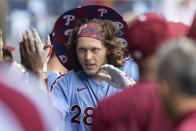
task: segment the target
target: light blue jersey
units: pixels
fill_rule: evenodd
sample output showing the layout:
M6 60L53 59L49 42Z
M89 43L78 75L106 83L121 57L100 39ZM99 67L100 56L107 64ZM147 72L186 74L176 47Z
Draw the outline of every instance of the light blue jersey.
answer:
M106 96L109 96L115 93L120 91L120 89L115 88L106 82L105 81L101 82L99 82L95 80L91 77L86 75L83 71L79 72L69 71L58 79L53 84L52 88L53 88L51 93L50 94L53 106L60 110L63 116L63 122L62 124L67 131L88 131L92 125L92 118L94 111L95 108L98 102ZM125 73L130 70L127 69L129 68L125 68L121 67L120 69L124 70ZM129 72L128 76L132 75Z
M133 79L133 80L137 82L139 79L139 69L137 63L132 59L127 60L124 64L124 65L119 68L120 69L126 73L126 75Z
M51 86L56 79L60 76L60 73L55 71L47 71L46 74L47 78L47 82L48 90L50 91Z
M77 130L85 131L89 130L89 127L92 126L92 116L97 103L96 96L100 101L106 95L110 95L117 92L120 89L117 89L113 87L106 82L104 81L100 83L97 81L88 76L88 78L83 71L77 73L73 71L71 71L66 73L66 74L59 78L53 86L53 90L50 94L52 101L53 105L60 110L63 115L63 119L65 126L65 130L74 131L79 131ZM92 91L91 89L92 86Z

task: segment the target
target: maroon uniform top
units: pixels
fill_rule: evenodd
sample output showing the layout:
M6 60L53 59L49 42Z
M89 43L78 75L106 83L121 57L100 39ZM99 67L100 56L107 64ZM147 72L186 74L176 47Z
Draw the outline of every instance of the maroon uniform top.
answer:
M196 110L194 111L189 112L182 117L176 124L176 126L175 131L196 131Z
M149 80L140 80L137 84L130 88L128 88L124 90L123 91L101 101L98 106L95 113L95 118L93 124L92 131L105 131L103 130L112 131L167 131L171 130L171 124L169 119L167 119L163 112L161 105L160 99L158 94L157 85L155 81Z

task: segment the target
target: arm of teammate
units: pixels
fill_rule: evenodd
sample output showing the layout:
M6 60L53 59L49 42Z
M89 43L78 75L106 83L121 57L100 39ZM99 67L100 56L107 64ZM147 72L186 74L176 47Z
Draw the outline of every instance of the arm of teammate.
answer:
M109 83L116 88L121 89L125 87L132 86L136 83L133 79L129 78L125 73L112 65L108 64L106 64L104 65L100 68L106 70L109 74L109 75L101 73L98 73L98 76Z
M26 31L23 35L23 39L19 42L20 46L21 60L21 64L28 70L32 72L40 78L43 89L47 92L47 88L45 87L46 85L44 81L42 81L46 79L46 74L44 71L44 67L47 62L49 56L50 50L49 48L46 48L46 46L48 47L50 43L49 37L47 37L47 39L45 48L36 30L34 29L32 29L32 35L30 31L31 30L26 30Z

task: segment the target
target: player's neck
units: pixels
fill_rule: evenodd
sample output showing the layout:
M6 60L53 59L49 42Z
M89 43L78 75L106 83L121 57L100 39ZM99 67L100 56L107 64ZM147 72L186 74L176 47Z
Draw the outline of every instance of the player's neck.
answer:
M102 82L103 80L97 76L95 76L97 75L93 76L93 80L94 79L99 82Z
M98 81L98 82L102 82L103 80L99 77L97 75L99 73L109 74L108 73L108 72L104 70L100 70L95 76L94 74L93 79L94 79Z
M191 96L187 96L179 95L179 97L175 98L173 101L174 105L173 103L173 118L174 120L178 120L179 119L185 115L190 112L195 111L196 107L196 98Z
M47 70L50 71L57 71L63 73L67 72L68 70L64 67L62 65L59 61L58 58L54 57L51 59L50 60L47 65Z
M157 65L155 56L151 56L144 58L138 62L139 69L140 71L140 79L150 80L154 80L156 77L156 69Z

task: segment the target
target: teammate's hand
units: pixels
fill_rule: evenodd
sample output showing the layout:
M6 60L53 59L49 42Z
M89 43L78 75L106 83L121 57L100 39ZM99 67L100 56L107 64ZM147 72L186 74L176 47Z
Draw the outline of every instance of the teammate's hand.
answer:
M98 76L109 83L116 88L122 89L122 88L134 85L136 82L132 79L128 77L125 73L112 65L106 64L100 67L105 70L110 74L108 75L107 75L103 73L98 73Z
M50 39L49 34L46 39L46 43L44 47L44 45L40 38L38 33L37 33L36 29L32 29L32 30L34 37L34 38L37 42L39 46L41 54L42 54L43 66L43 71L46 72L47 72L47 64L49 59L52 52L52 49L53 45L52 47Z
M21 60L21 64L27 69L35 73L36 75L41 76L43 69L43 62L42 58L41 49L39 42L34 38L29 30L25 30L27 31L23 34L23 39L19 42L20 46Z
M48 35L46 39L46 43L45 47L41 40L38 33L37 33L36 29L32 29L32 35L31 33L28 29L23 36L23 39L20 43L21 60L23 65L28 69L34 71L35 73L35 70L43 72L46 72L47 70L47 63L51 54L52 50L52 47L49 36Z

